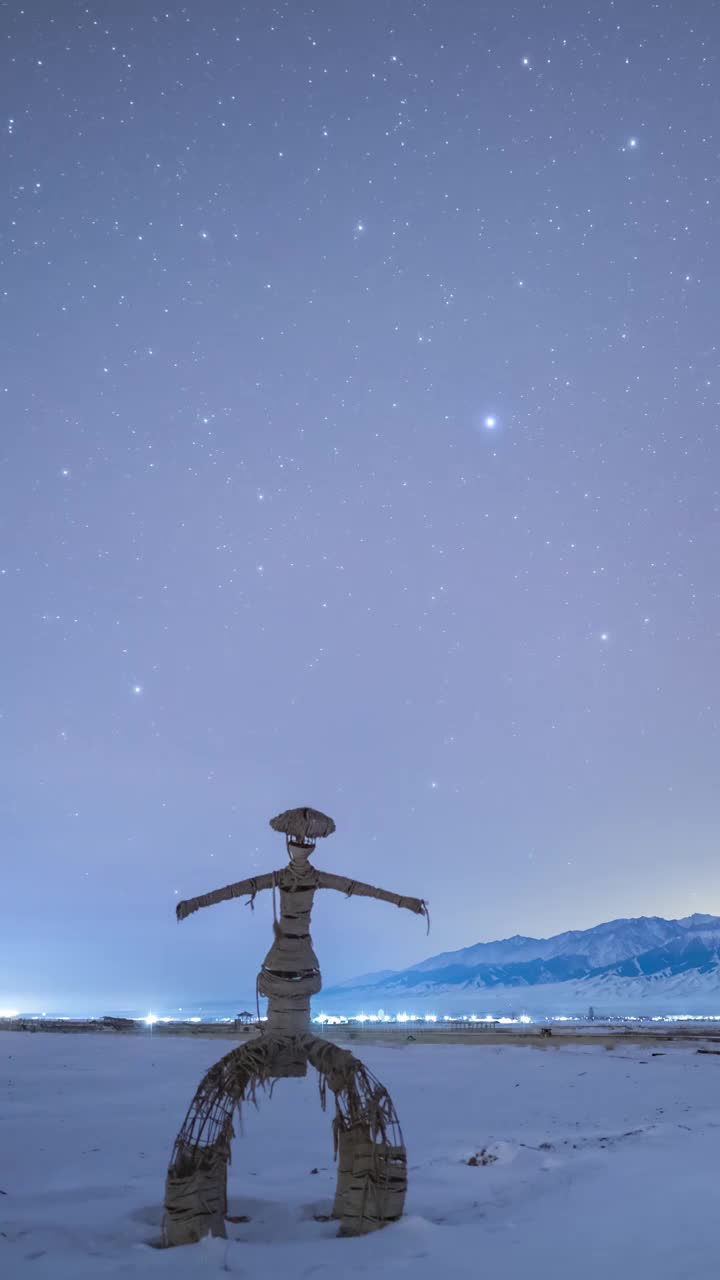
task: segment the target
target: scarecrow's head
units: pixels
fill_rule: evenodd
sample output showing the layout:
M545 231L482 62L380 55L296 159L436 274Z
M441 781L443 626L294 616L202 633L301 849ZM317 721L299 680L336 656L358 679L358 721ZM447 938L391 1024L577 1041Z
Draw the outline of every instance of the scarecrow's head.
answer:
M274 830L285 833L288 855L292 863L301 865L307 862L315 847L317 839L326 837L335 831L335 824L333 820L321 812L307 807L285 811L270 821L270 825Z

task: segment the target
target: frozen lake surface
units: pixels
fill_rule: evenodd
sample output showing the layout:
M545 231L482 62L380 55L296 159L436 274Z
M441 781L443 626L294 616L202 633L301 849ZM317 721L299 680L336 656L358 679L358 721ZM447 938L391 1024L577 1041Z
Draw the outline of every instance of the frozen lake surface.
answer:
M395 1226L360 1240L337 1240L336 1224L314 1220L329 1211L335 1183L330 1113L322 1114L314 1073L304 1081L281 1081L256 1110L247 1106L234 1145L229 1184L231 1216L249 1216L248 1224L228 1224L228 1240L210 1240L182 1249L157 1251L165 1171L176 1132L204 1070L237 1043L195 1039L0 1032L0 1274L7 1280L99 1280L106 1277L189 1280L228 1275L267 1280L404 1277L420 1280L490 1276L511 1280L522 1277L684 1280L715 1275L720 1144L720 1056L661 1044L538 1048L449 1045L360 1046L355 1049L393 1094L408 1148L410 1185L405 1218Z

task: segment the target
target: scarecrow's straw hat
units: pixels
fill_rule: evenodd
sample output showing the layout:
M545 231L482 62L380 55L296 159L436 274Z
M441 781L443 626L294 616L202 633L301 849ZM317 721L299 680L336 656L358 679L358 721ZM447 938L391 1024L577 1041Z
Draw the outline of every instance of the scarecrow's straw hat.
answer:
M335 831L335 821L321 812L311 808L304 807L287 810L270 820L270 825L273 830L283 833L293 841L304 842L313 842L319 838L326 837Z

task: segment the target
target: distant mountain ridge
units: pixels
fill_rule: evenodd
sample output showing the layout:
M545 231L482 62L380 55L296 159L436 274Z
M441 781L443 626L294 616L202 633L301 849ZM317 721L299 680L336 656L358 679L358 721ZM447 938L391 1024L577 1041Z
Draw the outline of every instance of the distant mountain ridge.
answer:
M517 936L493 942L483 942L451 952L440 953L405 970L368 975L325 990L322 998L326 1005L350 1002L389 1008L398 1001L439 999L450 1009L456 1001L493 997L493 1003L525 1001L533 1006L545 999L550 1013L552 1004L586 1006L599 1000L613 1003L619 1013L623 1004L642 1007L650 999L655 1006L676 1005L690 998L712 1004L704 1012L720 1012L720 917L698 913L677 920L647 917L612 920L586 930L572 930L544 939Z

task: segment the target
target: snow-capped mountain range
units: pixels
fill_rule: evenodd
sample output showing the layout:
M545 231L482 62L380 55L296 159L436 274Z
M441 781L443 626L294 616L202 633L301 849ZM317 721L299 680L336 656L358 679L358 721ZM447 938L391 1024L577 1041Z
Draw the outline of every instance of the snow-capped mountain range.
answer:
M458 1014L515 1012L546 1016L584 1012L592 1005L598 1014L720 1014L720 917L696 914L672 921L655 916L615 920L583 931L571 931L543 939L515 936L501 941L480 943L432 957L405 970L369 974L325 990L314 1006L345 1012L383 1008L388 1013L417 1009L418 1013Z

